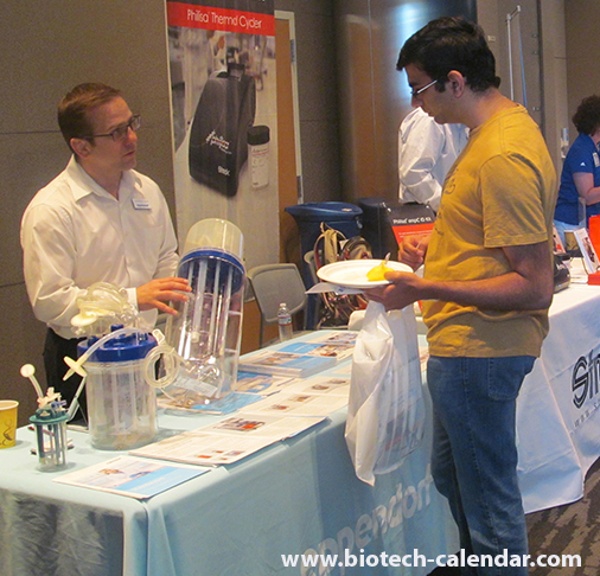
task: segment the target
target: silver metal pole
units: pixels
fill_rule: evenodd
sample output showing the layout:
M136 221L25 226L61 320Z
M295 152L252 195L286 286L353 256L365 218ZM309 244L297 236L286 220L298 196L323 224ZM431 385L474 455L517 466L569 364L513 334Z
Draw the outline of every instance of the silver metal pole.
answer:
M506 19L508 42L509 75L510 83L510 94L511 100L514 100L514 83L513 72L512 41L511 24L512 20L515 16L521 12L521 6L517 5L515 9L512 13L507 14Z

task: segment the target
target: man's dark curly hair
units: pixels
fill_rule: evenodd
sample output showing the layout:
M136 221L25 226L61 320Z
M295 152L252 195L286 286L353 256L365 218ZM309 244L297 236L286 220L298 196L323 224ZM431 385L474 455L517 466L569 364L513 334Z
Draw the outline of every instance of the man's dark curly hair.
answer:
M591 135L600 127L600 96L596 95L591 95L582 100L572 118L574 124L579 133Z
M476 24L459 17L442 17L431 22L411 36L405 43L400 52L396 68L402 71L409 63L427 73L434 80L439 80L436 89L441 92L445 90L445 82L451 70L457 70L465 77L467 85L474 91L484 91L491 87L499 87L500 79L495 72L495 58L488 46L482 28Z

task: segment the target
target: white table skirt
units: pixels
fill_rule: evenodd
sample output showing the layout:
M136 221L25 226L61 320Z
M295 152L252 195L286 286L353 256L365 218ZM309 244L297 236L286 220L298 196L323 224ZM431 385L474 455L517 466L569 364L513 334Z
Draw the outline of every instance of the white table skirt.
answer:
M541 356L537 361L531 374L526 377L517 404L517 427L519 454L519 477L526 511L531 512L572 502L583 497L585 474L600 455L600 393L600 286L574 285L555 295L551 309L549 334L544 342Z

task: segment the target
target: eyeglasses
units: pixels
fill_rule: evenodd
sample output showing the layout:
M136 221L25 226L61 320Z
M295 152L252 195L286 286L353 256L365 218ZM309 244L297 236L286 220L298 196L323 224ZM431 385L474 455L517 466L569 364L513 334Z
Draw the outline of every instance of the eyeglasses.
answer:
M416 90L414 89L411 90L411 98L415 98L421 94L429 88L438 82L438 80L437 79L432 81L426 85Z
M137 132L141 126L141 115L133 115L128 122L120 125L110 132L103 134L95 134L84 137L89 138L110 137L116 142L123 140L127 137L130 129L135 132Z

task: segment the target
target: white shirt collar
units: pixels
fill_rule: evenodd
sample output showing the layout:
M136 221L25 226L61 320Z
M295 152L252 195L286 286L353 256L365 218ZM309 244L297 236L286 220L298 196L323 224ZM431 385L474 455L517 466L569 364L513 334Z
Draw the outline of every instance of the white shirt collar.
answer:
M72 189L73 195L76 201L78 201L88 195L94 193L104 197L112 196L87 173L76 160L75 155L72 155L67 166L67 171L73 182ZM139 194L143 195L140 178L134 170L129 170L123 173L121 182L120 189L132 190L133 189Z

